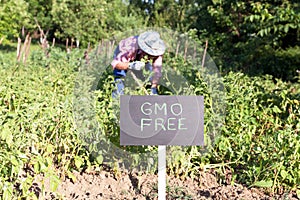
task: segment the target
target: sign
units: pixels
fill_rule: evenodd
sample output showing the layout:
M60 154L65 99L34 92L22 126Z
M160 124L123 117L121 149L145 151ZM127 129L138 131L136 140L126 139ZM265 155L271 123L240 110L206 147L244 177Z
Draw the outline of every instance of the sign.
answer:
M181 145L185 146L196 145L204 145L204 96L165 96L161 95L157 96L140 96L120 95L120 145Z

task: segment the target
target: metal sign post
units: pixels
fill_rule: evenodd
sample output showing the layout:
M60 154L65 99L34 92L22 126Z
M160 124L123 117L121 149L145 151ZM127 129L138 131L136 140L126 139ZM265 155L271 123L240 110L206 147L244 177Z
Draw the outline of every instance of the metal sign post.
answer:
M166 146L164 145L159 145L158 148L158 200L165 200L166 198Z

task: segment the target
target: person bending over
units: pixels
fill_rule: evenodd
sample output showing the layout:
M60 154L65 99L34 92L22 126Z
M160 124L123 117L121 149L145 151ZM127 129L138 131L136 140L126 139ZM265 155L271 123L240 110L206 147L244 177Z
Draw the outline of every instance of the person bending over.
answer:
M158 32L152 31L146 31L144 33L121 40L114 52L113 60L111 64L113 68L113 73L115 80L116 85L116 89L113 93L113 97L124 94L124 84L123 79L126 75L128 70L136 71L140 71L144 68L153 72L153 75L150 80L151 82L151 94L157 94L157 87L161 74L163 59L163 55L165 51L166 47Z

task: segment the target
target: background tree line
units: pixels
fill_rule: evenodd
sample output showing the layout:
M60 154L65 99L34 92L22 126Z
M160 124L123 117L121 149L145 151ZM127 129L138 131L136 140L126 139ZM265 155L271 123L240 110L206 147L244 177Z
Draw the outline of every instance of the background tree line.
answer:
M204 44L207 39L209 43L209 52L222 71L239 70L251 74L257 74L266 73L285 80L296 80L300 70L300 3L296 0L251 0L246 1L236 0L108 0L99 1L95 0L80 0L76 1L68 0L0 0L0 39L4 45L16 41L17 37L24 37L28 32L32 35L38 33L37 22L47 34L48 39L56 38L58 42L65 43L67 38L79 40L82 47L95 44L100 40L129 29L152 26L167 27L182 32L187 32Z

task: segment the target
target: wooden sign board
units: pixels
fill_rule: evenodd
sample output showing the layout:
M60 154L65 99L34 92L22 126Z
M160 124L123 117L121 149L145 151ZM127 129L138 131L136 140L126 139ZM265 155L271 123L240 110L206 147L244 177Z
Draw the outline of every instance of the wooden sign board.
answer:
M196 145L200 146L204 145L204 96L165 96L161 95L157 96L144 96L120 95L120 145L178 145L187 146Z

